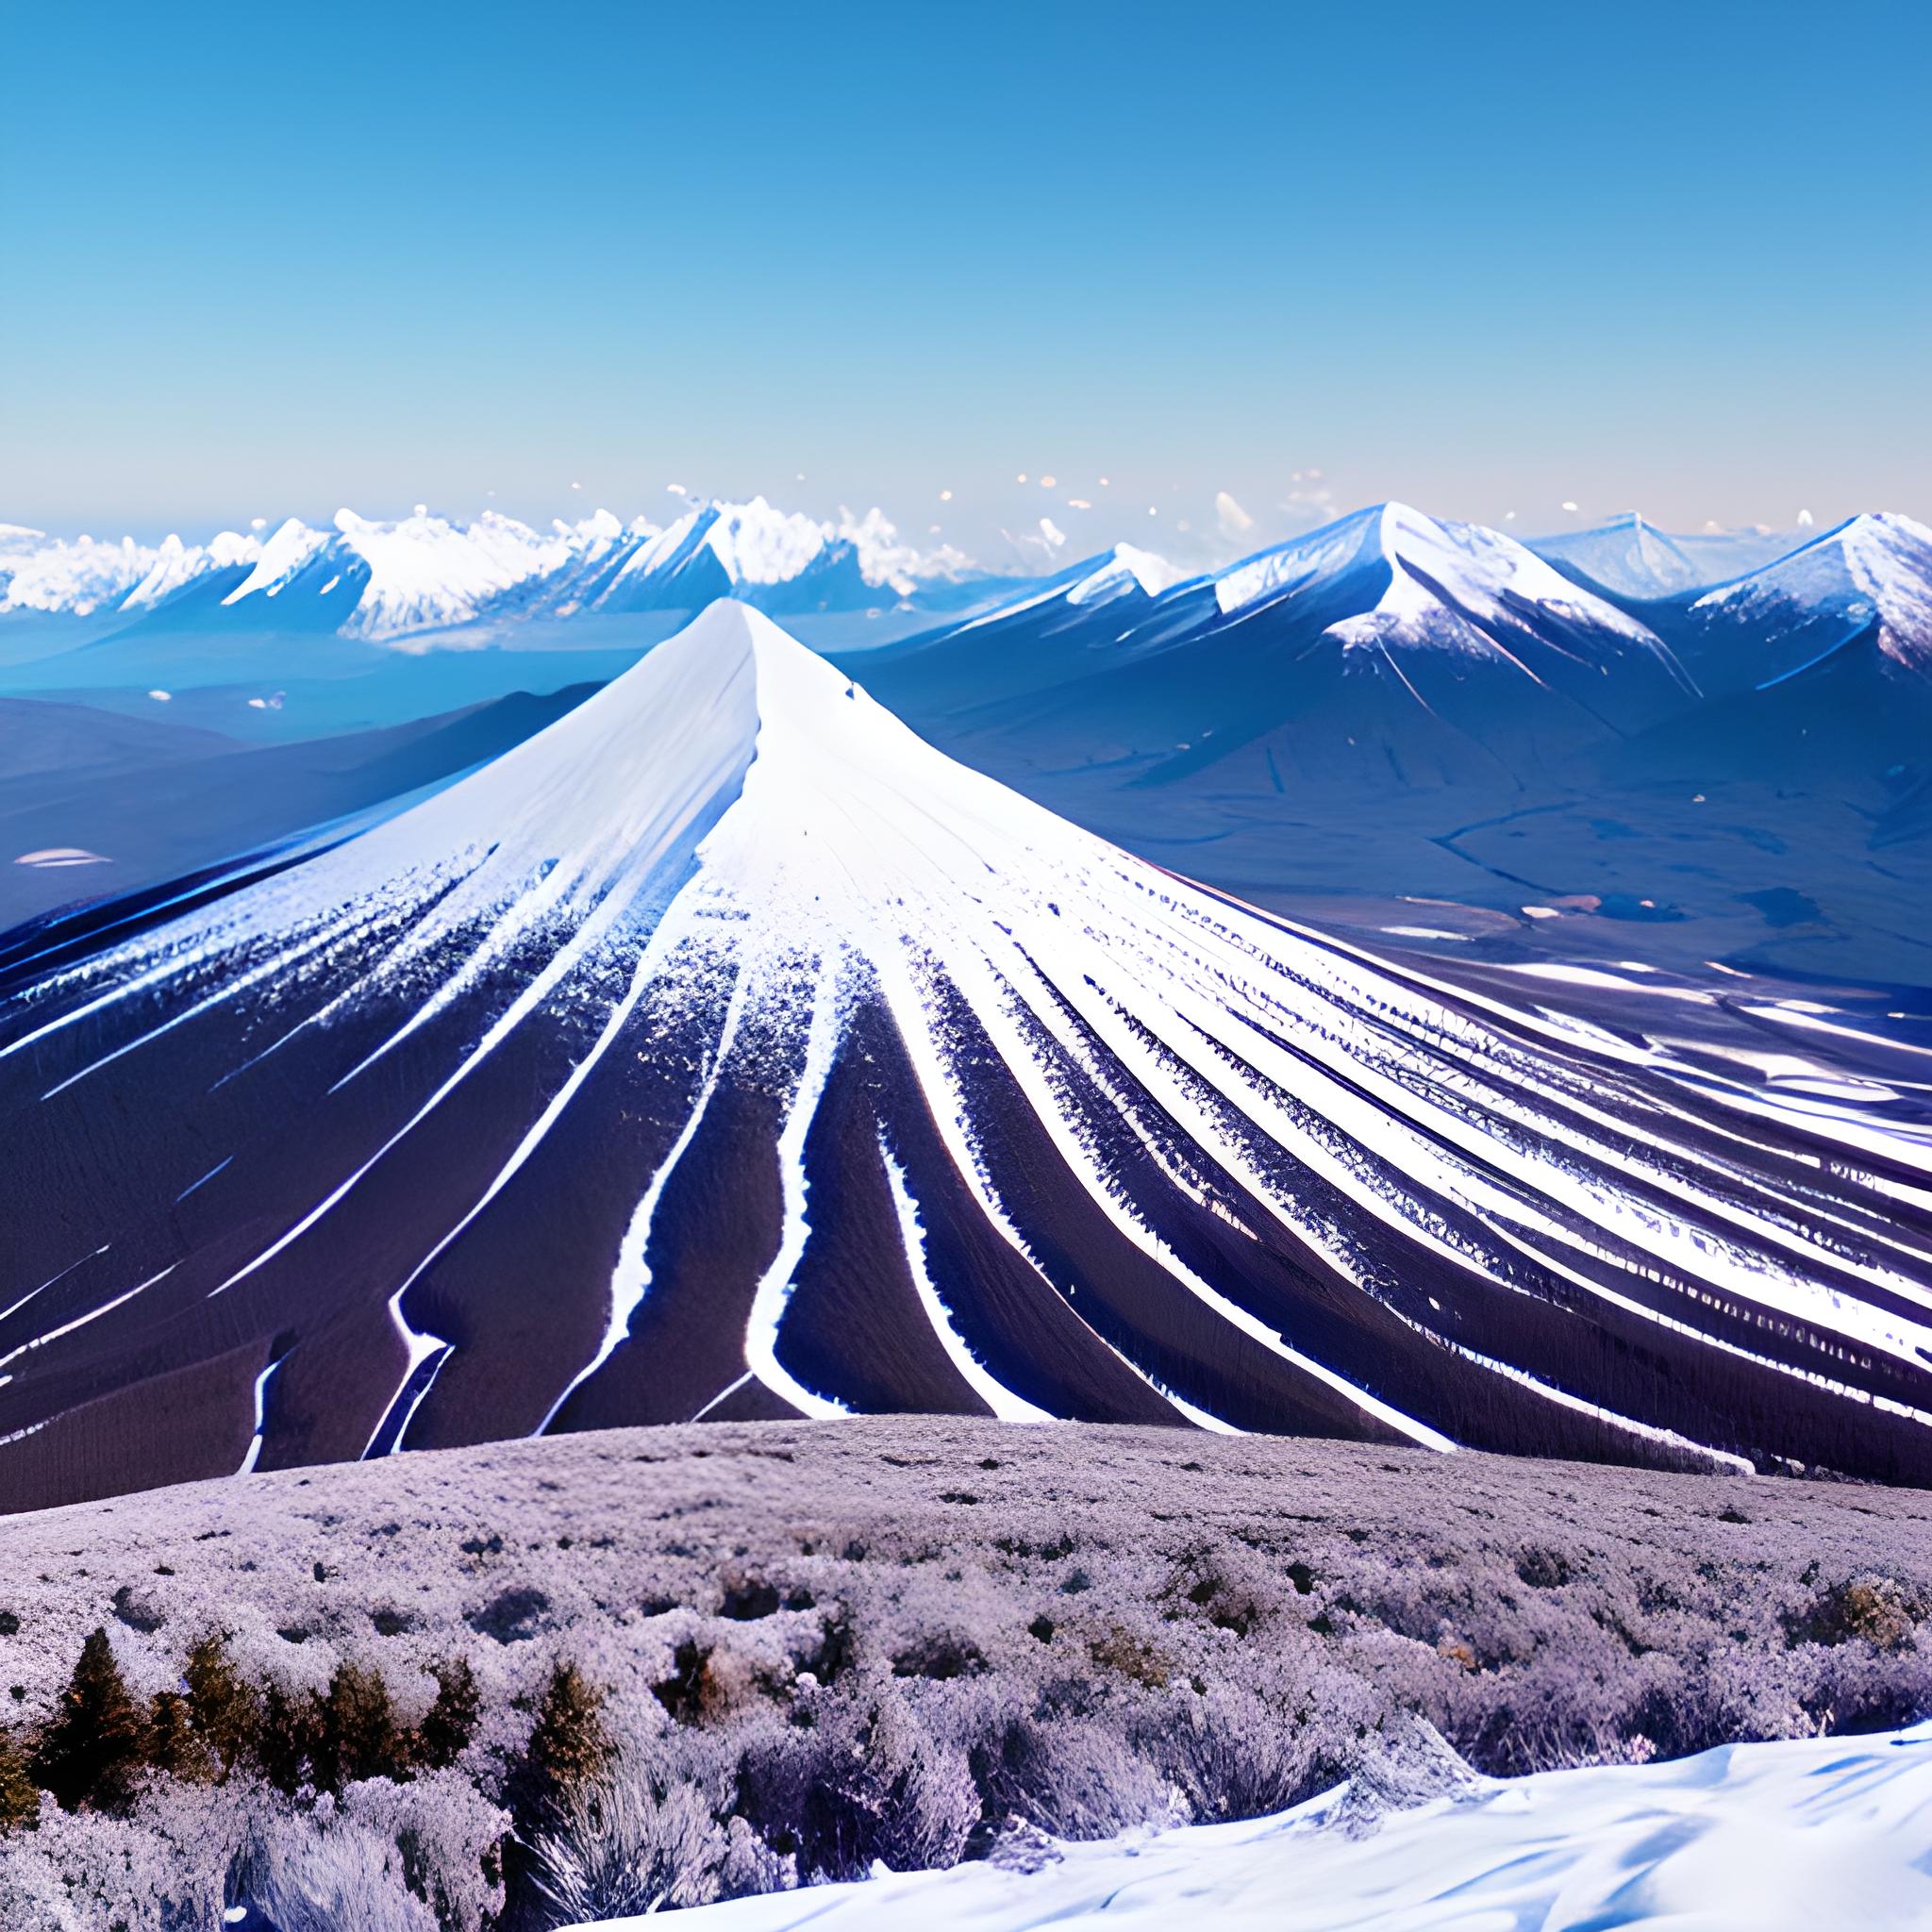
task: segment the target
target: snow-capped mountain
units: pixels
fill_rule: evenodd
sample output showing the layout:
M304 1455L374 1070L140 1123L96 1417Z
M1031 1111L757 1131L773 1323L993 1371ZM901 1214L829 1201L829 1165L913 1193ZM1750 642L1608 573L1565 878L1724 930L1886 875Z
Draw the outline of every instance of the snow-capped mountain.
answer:
M358 836L30 930L0 956L0 1150L10 1190L0 1286L0 1498L12 1507L190 1475L604 1424L888 1409L1125 1419L1694 1463L1777 1454L1876 1476L1932 1478L1932 1252L1895 1205L1928 1183L1932 1143L1840 1091L1790 1103L1638 1037L1477 997L1274 919L1132 858L934 751L832 666L743 605L721 603L575 710L461 782Z
M226 530L214 536L207 545L186 545L177 535L171 534L156 549L148 571L119 603L122 610L136 611L158 607L200 581L230 574L253 575L264 551L259 539Z
M1333 619L1325 630L1348 650L1448 650L1489 658L1507 650L1511 635L1552 621L1609 649L1614 639L1648 657L1667 658L1655 637L1634 619L1566 579L1528 548L1491 529L1432 519L1400 503L1387 503L1354 514L1309 536L1276 546L1217 576L1215 601L1224 616L1356 588L1363 607Z
M964 557L949 548L926 557L899 542L895 529L875 508L858 520L844 514L836 525L777 510L759 496L743 505L701 504L660 531L641 524L620 532L612 521L542 586L541 608L563 617L582 611L696 610L719 597L735 596L772 611L850 610L914 596L925 586L953 584L973 574Z
M1610 753L1604 768L1614 778L1702 791L1731 780L1848 803L1862 816L1890 826L1901 800L1932 771L1932 530L1898 515L1855 517L1760 571L1674 605L1653 608L1708 695L1705 704ZM1895 898L1900 929L1916 929L1921 893L1909 878L1879 873L1867 887L1881 905ZM1846 855L1846 875L1870 866L1863 852Z
M1868 637L1883 656L1908 671L1932 677L1932 529L1902 515L1881 513L1857 516L1763 569L1697 598L1690 613L1702 650L1732 658L1738 679L1760 686L1791 675L1855 640Z
M1690 534L1666 532L1631 511L1595 527L1525 540L1526 546L1584 587L1641 603L1691 592L1761 570L1804 542L1803 532L1747 529Z
M1510 787L1561 765L1594 739L1646 727L1693 700L1695 688L1668 647L1638 619L1567 579L1524 547L1491 530L1440 522L1393 503L1362 511L1214 575L1084 601L1077 587L1091 579L1125 587L1125 574L1084 565L1055 593L1034 593L952 633L885 652L870 674L889 701L952 745L994 761L1002 774L1104 766L1117 784L1212 784L1219 791L1281 795L1307 787Z
M1179 583L1189 580L1189 574L1153 552L1127 544L1117 544L1048 577L1018 598L1006 601L974 621L968 628L1006 620L1024 611L1060 605L1075 610L1121 600L1129 611L1140 601L1162 596Z
M0 531L0 609L86 615L113 611L148 627L325 631L389 644L476 625L600 611L691 610L726 594L787 611L854 610L925 597L941 608L980 575L950 546L925 554L904 542L878 509L827 523L779 511L758 497L744 505L699 503L664 529L640 518L626 525L607 511L544 532L492 511L465 524L418 506L410 518L380 523L342 508L325 529L290 518L267 535L223 532L202 546L171 536L158 545L56 541L14 525Z
M73 540L47 539L43 533L17 525L0 525L0 610L90 616L99 609L117 608L154 571L159 555L125 537L118 542L98 541L86 534Z

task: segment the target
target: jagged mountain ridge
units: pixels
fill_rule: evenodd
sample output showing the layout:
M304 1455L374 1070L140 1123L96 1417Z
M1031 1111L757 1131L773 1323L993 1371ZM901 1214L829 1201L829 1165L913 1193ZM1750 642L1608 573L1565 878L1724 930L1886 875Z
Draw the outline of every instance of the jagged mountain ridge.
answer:
M491 510L467 524L418 507L409 518L385 524L341 509L327 529L291 518L267 534L225 532L200 546L171 536L160 544L50 541L21 528L0 542L0 609L88 617L111 613L136 627L323 631L383 643L521 617L698 609L720 595L736 595L783 610L857 609L923 595L943 609L981 578L962 555L946 547L924 553L904 542L877 509L830 522L781 512L758 496L746 504L695 503L666 527L639 517L627 525L607 511L542 532Z
M1918 1481L1932 1474L1927 1147L1923 1132L1824 1101L1783 1111L1749 1082L1534 1008L1512 1011L1277 921L1136 860L934 752L847 679L751 610L724 604L537 736L434 798L335 847L187 888L170 906L103 909L18 934L0 959L0 1083L13 1237L0 1292L0 1494L16 1507L204 1474L622 1422L888 1409L1158 1421L1670 1461L1776 1455Z
M1635 616L1574 585L1512 539L1384 504L1210 575L1084 603L1068 591L1021 600L947 634L889 648L867 660L867 677L895 708L945 731L947 747L974 757L989 740L1001 774L1089 767L1144 788L1196 784L1265 794L1305 786L1510 786L1563 766L1586 743L1656 724L1695 701L1695 686L1667 645ZM1069 573L1074 588L1096 573Z

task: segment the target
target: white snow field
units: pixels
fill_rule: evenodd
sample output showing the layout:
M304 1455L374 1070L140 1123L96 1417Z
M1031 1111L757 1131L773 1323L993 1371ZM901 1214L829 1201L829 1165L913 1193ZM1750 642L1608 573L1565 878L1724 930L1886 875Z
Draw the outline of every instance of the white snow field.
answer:
M1671 1763L1554 1772L1517 1780L1483 1780L1468 1794L1387 1816L1367 1838L1336 1827L1347 1785L1274 1818L1044 1848L1050 1862L1027 1872L984 1863L727 1902L679 1915L692 1932L895 1932L915 1924L924 1932L1020 1932L1099 1922L1124 1928L1211 1927L1217 1932L1594 1932L1641 1925L1676 1932L1888 1932L1932 1926L1932 1723L1893 1734L1730 1746ZM643 1918L608 1923L641 1930Z

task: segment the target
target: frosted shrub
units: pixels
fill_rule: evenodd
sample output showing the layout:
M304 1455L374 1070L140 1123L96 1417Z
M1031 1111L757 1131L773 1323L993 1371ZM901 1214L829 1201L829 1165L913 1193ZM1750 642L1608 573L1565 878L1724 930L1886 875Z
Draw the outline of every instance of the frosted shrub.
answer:
M794 1857L800 1875L813 1879L858 1876L878 1860L898 1871L956 1863L982 1810L969 1752L959 1741L947 1707L935 1699L916 1716L896 1689L873 1698L857 1693L822 1698L809 1729L762 1728L747 1743L741 1778L749 1817L779 1853Z
M729 1839L697 1788L676 1780L660 1792L635 1762L620 1757L594 1777L567 1786L550 1808L549 1821L529 1841L534 1885L551 1909L551 1924L564 1925L709 1903L723 1894L722 1873L731 1848Z
M259 1691L242 1675L229 1653L225 1638L212 1634L198 1641L190 1651L183 1672L189 1716L220 1774L252 1759L259 1746L263 1703Z
M408 1889L402 1848L384 1833L349 1819L325 1803L311 1814L281 1813L261 1824L237 1863L230 1889L236 1898L249 1902L283 1932L440 1932L435 1912Z
M199 1932L219 1923L224 1901L224 1880L241 1840L242 1824L233 1797L167 1781L143 1793L137 1818L125 1819L87 1812L68 1814L47 1807L39 1830L0 1853L0 1897L12 1910L0 1914L8 1932L44 1922L51 1926L71 1924L81 1932L111 1927L123 1932ZM8 1882L15 1886L19 1898L8 1897Z
M1182 1796L1193 1820L1206 1822L1258 1816L1289 1807L1333 1781L1334 1762L1324 1756L1320 1743L1326 1728L1307 1721L1307 1713L1290 1716L1248 1690L1212 1688L1205 1697L1184 1690L1135 1726L1138 1748Z
M588 1681L575 1662L562 1660L551 1672L526 1749L526 1782L530 1785L529 1803L550 1802L596 1777L615 1748L604 1716L605 1691Z
M1104 1838L1142 1823L1183 1823L1189 1807L1175 1788L1128 1744L1117 1726L1083 1718L1027 1715L1011 1716L978 1754L978 1773L991 1823L1017 1822L1065 1840Z
M345 1786L340 1800L341 1815L397 1847L405 1885L431 1907L441 1932L487 1932L503 1909L505 1898L502 1852L512 1824L508 1813L486 1798L465 1775L445 1769L402 1784L381 1777Z
M32 1768L36 1781L69 1810L84 1806L117 1809L129 1800L141 1768L149 1756L152 1740L148 1718L127 1689L105 1628L96 1628L86 1640L72 1676L40 1739Z

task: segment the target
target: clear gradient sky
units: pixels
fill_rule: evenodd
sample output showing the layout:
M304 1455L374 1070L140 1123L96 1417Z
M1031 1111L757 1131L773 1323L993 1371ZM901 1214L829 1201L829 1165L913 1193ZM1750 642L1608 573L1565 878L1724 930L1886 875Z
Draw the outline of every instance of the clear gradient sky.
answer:
M10 8L0 172L0 518L63 530L193 531L257 514L396 513L424 499L458 511L668 513L667 483L818 510L877 502L922 542L933 523L972 549L1050 510L1077 534L1183 550L1225 489L1270 530L1393 494L1441 513L1553 528L1632 506L1681 528L1890 507L1932 519L1932 6L1924 0L1489 4L763 5L87 5Z

